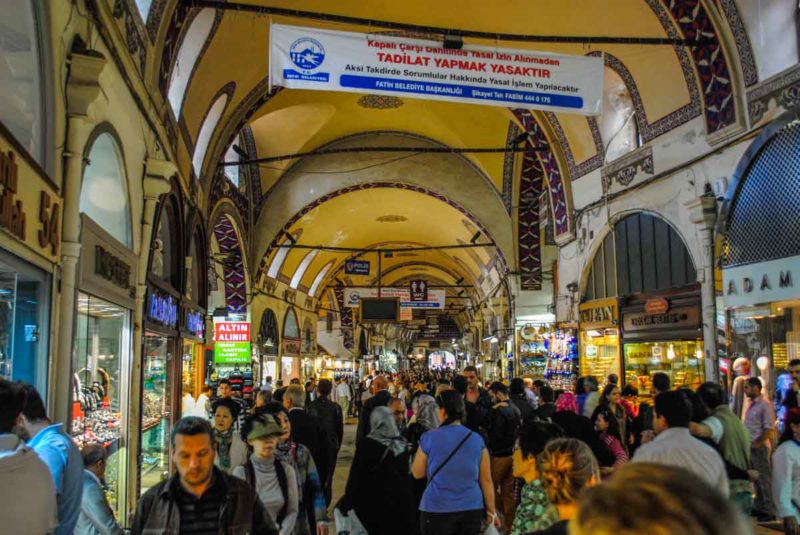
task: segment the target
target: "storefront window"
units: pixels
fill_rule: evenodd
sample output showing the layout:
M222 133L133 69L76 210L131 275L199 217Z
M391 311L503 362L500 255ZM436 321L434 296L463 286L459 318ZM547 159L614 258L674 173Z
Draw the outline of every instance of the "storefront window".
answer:
M182 389L181 410L182 416L202 416L206 414L205 407L197 407L197 401L201 394L204 383L204 348L203 344L189 340L184 340L182 345L183 349L182 354Z
M581 331L580 372L581 376L593 376L599 380L603 380L610 374L619 374L620 368L619 345L619 335L617 329L592 329Z
M753 307L747 307L728 311L730 353L732 361L742 356L750 360L754 375L761 376L776 401L781 401L782 391L788 387L781 378L786 372L790 360L800 358L800 301L788 301Z
M22 381L32 384L43 394L47 392L47 357L48 351L47 334L49 330L49 275L42 271L8 254L0 253L0 377Z
M125 435L126 421L122 415L127 413L126 403L129 380L127 376L131 344L129 311L100 299L81 293L78 298L75 345L72 382L72 410L71 433L78 445L82 447L87 444L102 444L109 454L105 479L107 496L112 509L119 516L124 505L119 499L122 488L123 475L127 460L119 451L120 437Z
M703 345L701 341L662 341L656 342L626 343L624 347L625 369L625 379L624 384L632 384L638 388L640 396L652 396L652 376L657 372L666 373L670 378L670 384L673 388L688 387L694 390L705 381L704 372Z
M140 490L142 494L169 476L169 458L170 434L172 425L171 410L172 389L169 383L168 368L172 360L171 338L148 332L145 334L143 374L141 449Z

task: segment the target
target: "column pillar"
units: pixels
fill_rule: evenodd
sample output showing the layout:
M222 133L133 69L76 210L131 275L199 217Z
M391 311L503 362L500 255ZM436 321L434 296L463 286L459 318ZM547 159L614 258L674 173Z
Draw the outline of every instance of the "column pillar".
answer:
M705 194L686 204L690 214L691 220L697 226L701 236L702 268L697 270L698 281L701 285L701 296L705 373L705 377L707 381L719 382L719 367L717 345L716 320L716 300L714 266L714 226L717 214L715 198L710 194Z
M135 301L133 329L133 354L131 372L130 399L128 421L130 452L128 459L128 467L129 481L127 497L127 511L133 511L138 501L137 489L139 460L141 453L140 443L141 435L141 383L143 359L144 311L147 287L146 283L152 234L156 208L160 197L171 190L169 178L177 172L176 166L170 162L148 159L145 164L145 177L143 183L144 200L141 224L141 240L139 248L139 261L136 272Z
M60 298L58 315L59 319L57 345L53 365L54 386L50 389L53 394L53 399L50 405L54 421L69 423L71 409L71 371L77 284L77 269L81 248L80 199L85 145L93 125L88 117L88 108L100 94L99 76L107 60L97 52L90 55L72 52L70 74L66 89L68 121L65 141L63 182L63 225L62 229Z

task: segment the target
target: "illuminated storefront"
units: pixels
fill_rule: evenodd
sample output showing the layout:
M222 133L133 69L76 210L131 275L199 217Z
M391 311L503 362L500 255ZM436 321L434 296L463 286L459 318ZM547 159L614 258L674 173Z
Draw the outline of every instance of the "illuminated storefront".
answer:
M579 338L580 354L580 376L590 375L600 379L604 378L613 373L619 375L621 371L619 317L617 298L610 298L591 301L583 303L579 306L580 324Z

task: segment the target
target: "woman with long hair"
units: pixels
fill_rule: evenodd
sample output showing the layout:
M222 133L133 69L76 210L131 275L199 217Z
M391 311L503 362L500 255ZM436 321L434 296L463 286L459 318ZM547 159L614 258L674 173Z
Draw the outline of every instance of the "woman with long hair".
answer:
M592 414L591 420L600 438L610 451L614 457L614 462L610 468L618 468L629 460L628 454L622 444L622 439L617 418L614 415L610 406L606 405L599 405Z
M343 513L354 512L368 534L405 535L414 531L415 509L411 480L408 476L409 457L407 441L399 433L393 413L388 407L379 406L374 408L370 415L370 431L357 445L348 478L344 495L336 507Z
M537 470L550 503L558 509L559 522L544 530L533 532L534 535L568 535L568 525L577 515L577 502L583 490L598 483L600 479L600 471L597 461L588 446L580 440L569 438L551 440L537 458Z
M622 446L627 453L629 444L627 429L628 428L627 421L628 416L624 407L621 403L621 390L616 384L608 384L603 389L598 406L605 406L609 408L611 414L616 420L619 433L619 439Z
M293 535L315 535L328 521L327 506L320 477L309 449L303 445L291 441L291 424L288 416L288 412L282 404L277 402L271 402L259 409L259 414L266 414L274 416L280 425L282 432L275 451L275 457L289 464L295 469L299 491L299 512Z
M455 390L441 392L436 398L441 426L422 435L419 448L412 464L412 475L418 479L427 478L428 483L419 506L421 513L420 526L422 535L478 535L482 527L485 509L487 522L499 527L499 520L496 514L494 491L491 476L489 455L481 436L462 425L462 421L465 417L465 407L463 397Z
M234 426L239 414L240 406L230 398L221 398L212 403L213 425L216 453L214 462L220 469L229 474L238 466L244 463L247 459L247 449L239 434L235 432Z

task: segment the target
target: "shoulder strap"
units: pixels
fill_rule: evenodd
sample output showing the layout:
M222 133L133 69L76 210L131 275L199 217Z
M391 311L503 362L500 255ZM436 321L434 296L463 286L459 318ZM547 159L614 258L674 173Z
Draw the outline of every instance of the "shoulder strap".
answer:
M243 466L245 474L245 479L248 484L255 490L257 495L256 483L256 479L254 467L250 458L249 457Z
M432 482L438 473L444 468L457 452L464 444L470 437L474 433L469 429L467 433L459 443L450 453L446 458L436 469L428 480L428 483Z
M277 516L277 523L280 528L280 526L287 513L289 499L288 486L288 482L286 472L281 461L274 457L274 465L280 489L284 499L283 504Z

